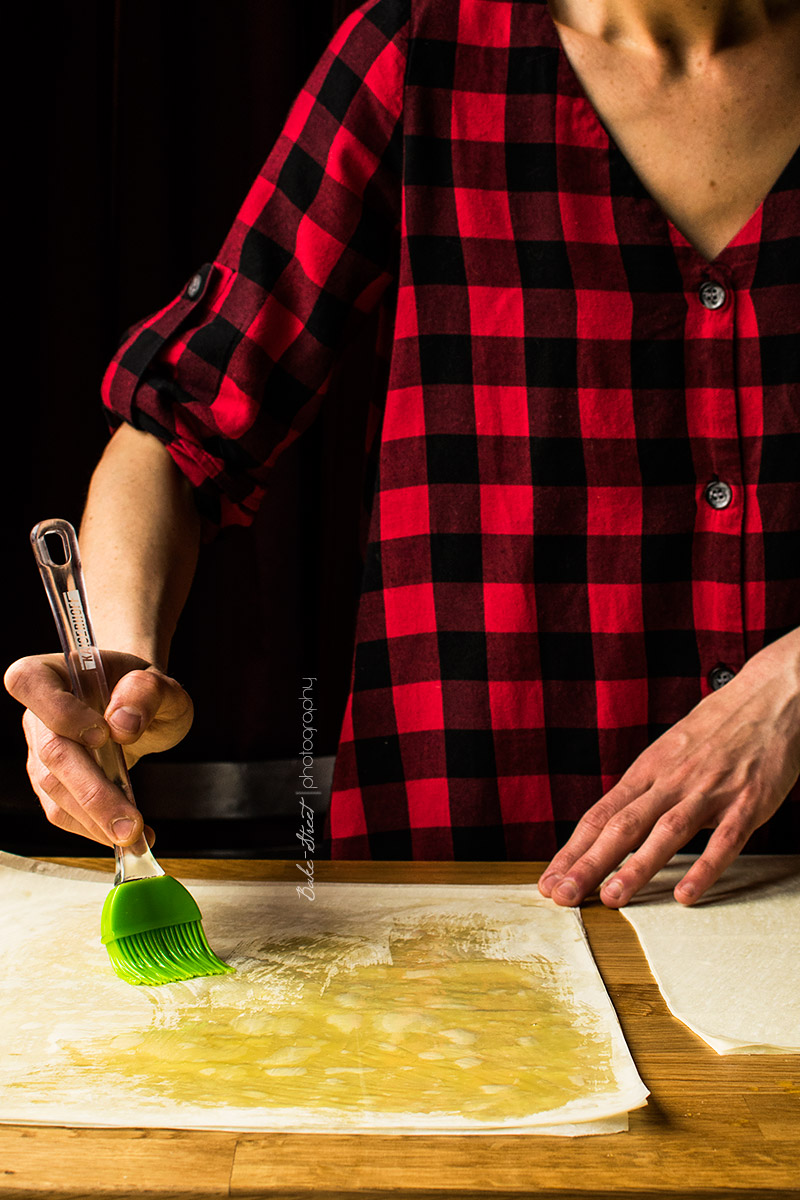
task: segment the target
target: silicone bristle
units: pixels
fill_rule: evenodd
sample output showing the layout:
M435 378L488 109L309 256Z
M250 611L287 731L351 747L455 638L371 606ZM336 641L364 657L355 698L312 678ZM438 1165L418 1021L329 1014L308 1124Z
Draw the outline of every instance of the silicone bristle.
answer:
M233 968L218 958L209 946L201 923L197 921L143 932L115 939L106 943L111 965L119 977L132 984L148 984L155 985L186 980L193 978L235 972Z

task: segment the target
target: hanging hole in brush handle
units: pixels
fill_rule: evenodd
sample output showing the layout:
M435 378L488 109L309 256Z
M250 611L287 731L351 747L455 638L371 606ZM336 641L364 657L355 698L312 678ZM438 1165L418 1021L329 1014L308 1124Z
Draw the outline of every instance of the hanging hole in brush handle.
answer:
M86 595L77 537L72 525L63 519L50 519L38 523L31 532L30 539L59 635L74 693L101 714L105 711L110 695L102 660L94 635ZM147 877L164 873L152 857L144 833L131 847L115 847L118 875L125 879ZM110 737L103 746L90 751L109 780L121 789L130 803L136 806L122 747Z

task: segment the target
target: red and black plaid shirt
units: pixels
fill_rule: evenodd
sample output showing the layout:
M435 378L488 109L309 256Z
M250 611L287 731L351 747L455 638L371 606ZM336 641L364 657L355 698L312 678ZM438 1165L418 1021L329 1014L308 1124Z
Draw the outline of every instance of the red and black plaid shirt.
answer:
M123 419L160 437L194 486L205 517L220 524L251 521L276 458L318 412L336 357L366 314L380 304L394 323L388 394L376 429L377 468L349 697L342 726L327 833L334 858L540 859L554 852L558 836L613 784L643 749L762 646L800 624L800 151L729 246L710 264L666 218L605 131L564 55L546 3L513 0L370 0L346 20L306 85L215 262L201 268L179 298L134 328L107 371L103 392L112 425Z

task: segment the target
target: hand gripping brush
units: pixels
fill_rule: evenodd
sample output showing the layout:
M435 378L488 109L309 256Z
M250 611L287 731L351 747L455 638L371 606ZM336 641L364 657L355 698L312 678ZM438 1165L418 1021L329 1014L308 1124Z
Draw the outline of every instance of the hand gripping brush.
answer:
M115 846L116 872L113 886L104 903L101 921L101 938L117 976L132 984L160 984L234 971L211 951L202 927L200 910L185 886L165 873L151 853L144 834L130 847ZM57 626L74 693L102 715L108 703L109 692L101 658L91 626L75 530L66 520L52 519L40 523L31 531L31 542ZM107 778L122 790L131 804L135 804L122 747L111 739L92 752ZM60 542L61 552L57 563L49 550Z

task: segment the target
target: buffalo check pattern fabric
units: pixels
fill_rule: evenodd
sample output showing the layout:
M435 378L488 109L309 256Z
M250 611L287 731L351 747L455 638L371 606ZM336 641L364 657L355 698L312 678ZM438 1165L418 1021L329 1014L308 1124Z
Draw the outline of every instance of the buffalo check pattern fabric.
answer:
M755 213L712 264L700 255L657 206L605 130L564 54L546 4L524 0L369 0L345 21L303 90L216 260L200 268L179 298L129 331L106 375L102 391L112 427L124 419L160 438L192 483L209 526L251 521L276 458L315 418L340 350L376 305L386 317L376 351L390 355L388 388L364 455L375 454L374 486L352 668L325 834L333 858L542 859L647 746L764 645L800 624L800 153L796 153Z

